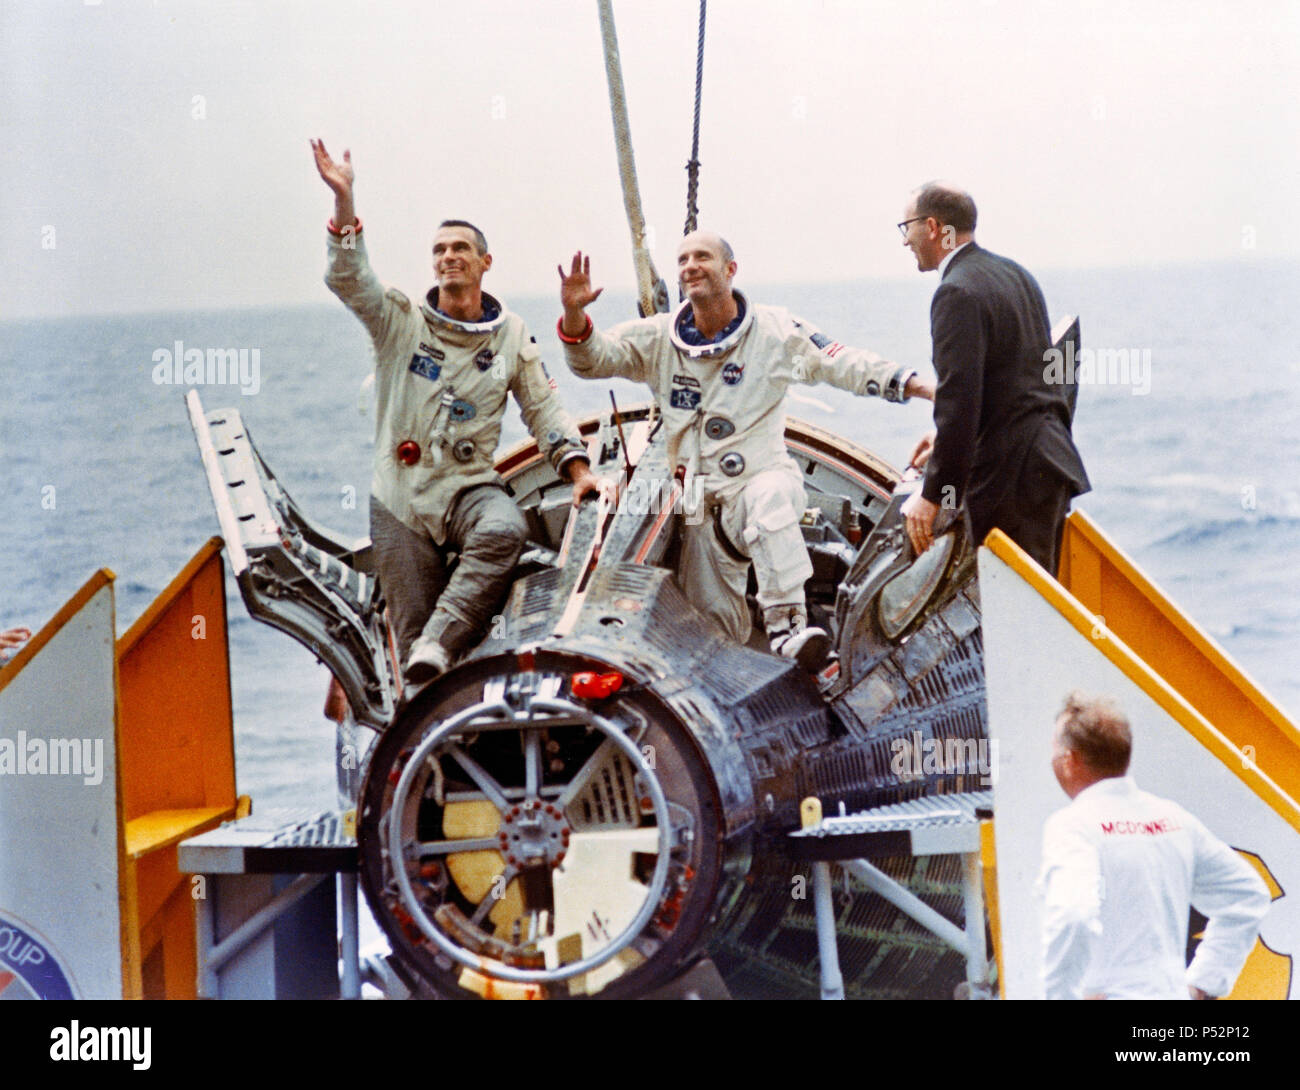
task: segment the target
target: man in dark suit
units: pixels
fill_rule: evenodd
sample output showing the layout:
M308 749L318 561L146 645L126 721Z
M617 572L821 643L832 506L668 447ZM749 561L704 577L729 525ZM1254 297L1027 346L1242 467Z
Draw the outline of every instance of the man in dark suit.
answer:
M937 512L965 503L973 540L979 544L994 526L1004 531L1052 576L1056 576L1063 524L1071 498L1091 488L1070 432L1071 414L1064 386L1048 382L1050 329L1044 297L1035 279L1017 263L980 248L974 240L976 209L970 195L937 181L914 192L899 228L921 271L940 270L940 283L931 304L933 359L938 378L934 412L936 431L918 446L912 464L925 467L924 485L903 507L908 533L918 554L930 547Z

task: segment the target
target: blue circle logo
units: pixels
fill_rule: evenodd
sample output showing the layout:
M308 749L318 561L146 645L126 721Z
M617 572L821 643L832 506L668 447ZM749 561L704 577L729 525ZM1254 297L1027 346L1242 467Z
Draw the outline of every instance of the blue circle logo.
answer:
M64 1000L76 998L72 984L48 942L34 932L8 917L0 915L0 1000L17 999L29 999Z

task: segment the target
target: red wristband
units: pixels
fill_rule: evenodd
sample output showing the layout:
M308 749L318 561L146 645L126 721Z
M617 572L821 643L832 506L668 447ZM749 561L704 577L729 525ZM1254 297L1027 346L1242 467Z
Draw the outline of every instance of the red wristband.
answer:
M338 228L331 217L327 222L327 231L332 235L336 237L343 237L346 231L355 234L359 234L362 229L362 220L358 217L354 217L355 223L352 227L343 229Z
M566 344L573 345L584 343L591 335L594 330L594 324L591 317L587 314L585 328L577 337L568 336L563 330L563 316L557 322L557 333L561 341Z

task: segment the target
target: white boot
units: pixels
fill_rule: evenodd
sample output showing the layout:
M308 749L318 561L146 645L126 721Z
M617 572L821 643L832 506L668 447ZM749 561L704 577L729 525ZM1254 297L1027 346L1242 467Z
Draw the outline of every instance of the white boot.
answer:
M825 664L831 645L830 637L822 628L807 626L806 611L801 607L775 607L764 612L771 649L774 654L796 661L801 667L815 673Z
M428 683L447 671L451 664L451 656L445 647L438 641L421 635L411 647L404 673L407 685L418 686Z

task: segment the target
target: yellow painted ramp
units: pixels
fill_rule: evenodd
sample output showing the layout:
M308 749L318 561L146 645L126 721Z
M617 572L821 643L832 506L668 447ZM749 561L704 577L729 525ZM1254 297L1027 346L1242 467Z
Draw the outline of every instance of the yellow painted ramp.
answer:
M1275 899L1233 997L1300 998L1294 971L1300 942L1300 731L1231 659L1083 515L1075 513L1068 524L1059 583L1052 579L1001 532L991 532L979 557L989 731L995 766L996 877L1001 978L1007 999L1041 997L1041 904L1037 890L1043 823L1068 802L1051 773L1051 730L1066 693L1073 689L1113 696L1126 711L1135 730L1132 774L1141 788L1182 803L1261 871Z
M1085 514L1076 510L1066 523L1058 581L1079 604L1089 611L1246 756L1253 759L1292 799L1300 799L1300 731L1234 660L1172 602Z

